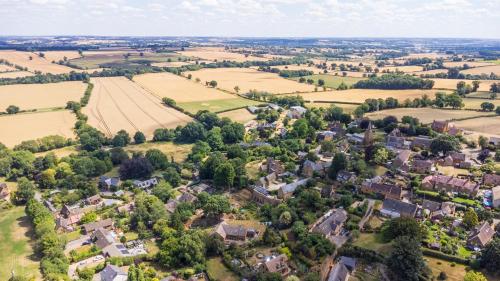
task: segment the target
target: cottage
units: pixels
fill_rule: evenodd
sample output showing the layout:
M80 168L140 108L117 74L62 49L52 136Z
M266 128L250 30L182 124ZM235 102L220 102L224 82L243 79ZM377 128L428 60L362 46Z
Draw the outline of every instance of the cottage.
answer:
M114 225L114 221L110 218L107 219L95 222L88 223L83 225L83 229L85 234L90 234L100 228L107 230L111 230L112 229Z
M147 180L142 181L136 180L133 181L134 186L139 188L144 189L149 188L158 184L158 179L156 178L152 178Z
M124 271L115 265L107 264L105 268L99 273L99 281L127 281L128 275L128 273Z
M408 203L402 201L396 200L390 198L386 198L383 202L381 213L382 215L387 216L392 218L401 217L414 217L416 213L418 206L414 204Z
M346 129L344 124L339 121L335 121L335 122L329 124L328 126L328 130L334 133L334 137L337 138L339 138L344 137L346 133Z
M213 234L218 236L227 243L243 243L247 241L247 238L252 238L256 236L256 231L252 229L248 229L241 225L231 225L224 221L217 225L215 229Z
M292 119L297 119L302 118L307 111L307 109L301 106L291 106L286 116Z
M337 173L337 175L336 180L342 183L348 183L346 182L353 183L355 182L357 178L355 174L356 173L345 171L346 170L342 170Z
M346 135L349 141L356 143L354 144L359 144L363 143L364 139L364 134L356 133L352 134L350 133L346 134Z
M424 149L429 149L432 142L432 139L428 137L424 136L419 136L414 138L411 144L411 148L413 149L417 148Z
M193 193L198 194L202 193L203 192L207 192L211 187L211 186L205 183L201 183L191 186L190 187Z
M265 270L270 273L280 273L282 277L284 277L288 275L291 271L288 265L288 259L286 255L285 254L281 254L281 255L272 258L268 260L264 263Z
M336 136L336 133L332 131L320 131L322 132L318 132L317 137L316 136L318 142L328 141L332 141Z
M132 256L132 255L126 247L121 243L114 243L112 244L107 246L103 248L102 249L103 255L107 257L127 257Z
M286 199L290 198L298 187L301 186L306 185L309 179L307 177L306 179L302 179L283 186L279 188L278 193L278 198L282 199Z
M117 177L113 177L101 176L99 179L99 187L102 189L111 190L109 189L114 189L118 188L120 183L120 179Z
M278 105L273 103L271 103L267 104L268 107L273 110L279 110L282 108Z
M449 122L447 121L442 121L434 120L431 126L432 130L433 130L439 133L444 133L448 132L449 128Z
M267 174L275 173L279 175L280 174L281 174L285 171L284 167L281 163L280 161L275 160L271 157L268 157L266 161L266 164L261 165L260 168L259 168L261 172L265 172Z
M97 205L102 202L102 198L97 194L96 195L89 197L85 200L85 204L90 205Z
M415 173L424 174L428 174L434 171L434 165L433 161L429 160L421 160L415 159L417 160L414 160L411 166L411 171Z
M389 133L386 139L386 147L390 148L391 149L407 149L409 148L409 144L402 135L399 129L395 128L390 134Z
M312 230L313 232L322 234L327 237L339 235L343 228L344 224L347 220L347 212L342 209L333 209L328 212L323 216L313 225Z
M177 199L180 203L194 203L197 199L197 197L187 192L185 192L181 194Z
M492 174L484 174L483 179L483 185L490 186L499 186L500 184L500 175Z
M8 187L6 183L0 183L0 200L8 200L10 197L10 189Z
M125 213L129 213L133 211L135 206L135 203L133 202L131 202L124 205L120 206L119 206L116 208L118 212L122 214Z
M492 204L494 208L499 208L500 206L500 185L493 188L492 189Z
M481 248L485 246L492 240L495 234L495 232L488 222L483 222L483 223L475 228L471 234L467 242L469 246L473 247L477 247Z
M252 200L259 204L263 205L264 204L269 204L273 206L275 206L281 203L282 201L275 196L271 196L268 191L264 188L260 187L254 187L252 190Z
M380 195L378 196L382 196L385 198L390 198L398 200L402 198L402 191L401 187L395 185L372 182L364 182L360 190L364 193L372 193Z
M179 202L178 201L173 199L169 199L167 203L164 205L167 212L171 213L171 214L175 212L176 209L179 204Z
M76 224L79 223L84 214L83 210L79 208L71 208L67 205L64 205L60 212L56 217L56 228L68 231L73 231Z
M411 153L411 151L409 150L404 150L400 151L396 158L394 160L393 164L393 168L397 169L401 169L406 170L408 167L408 163Z
M100 229L95 230L93 234L91 235L91 239L96 245L98 248L102 249L114 243L115 243L115 239L111 232L103 228L98 228Z
M260 112L260 108L255 106L248 106L247 108L250 113L254 114L258 113L259 110Z
M475 196L479 189L479 184L473 182L466 179L462 179L449 176L441 175L432 175L424 178L421 185L423 189L432 190L443 190L448 192L452 192L468 194L470 196Z
M341 256L339 260L331 270L328 276L328 281L347 281L356 268L356 260L353 258L342 256Z
M303 164L302 171L302 175L306 177L311 177L316 174L322 175L324 174L326 169L331 163L327 162L320 162L322 161L315 162L308 160L306 160Z
M454 203L450 202L443 202L441 203L433 201L428 200L424 200L422 204L422 208L427 214L430 218L434 220L441 219L454 215L456 207Z

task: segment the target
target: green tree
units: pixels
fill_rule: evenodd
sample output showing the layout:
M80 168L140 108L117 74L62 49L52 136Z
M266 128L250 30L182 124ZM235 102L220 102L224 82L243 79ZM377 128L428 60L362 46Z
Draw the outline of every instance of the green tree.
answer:
M290 212L288 211L282 212L279 218L279 222L284 226L287 226L291 224L292 222L292 216Z
M215 150L220 150L224 147L224 143L222 135L222 129L218 127L214 127L208 132L206 141L209 145L212 150L217 151Z
M231 164L226 162L220 165L215 169L214 178L214 183L216 187L223 188L230 188L232 187L234 182L235 172L234 168Z
M14 105L11 105L6 108L6 112L9 114L15 114L19 112L20 110L20 108L19 107Z
M379 148L375 153L374 158L374 162L379 165L384 165L387 161L389 157L389 153L387 149L383 148Z
M433 154L437 155L441 153L444 155L449 152L454 151L459 151L460 149L460 143L455 137L447 135L441 135L431 141L430 149Z
M242 141L245 133L245 129L243 125L243 124L238 123L234 122L233 123L227 124L222 127L221 132L222 137L224 141L224 143L229 144L238 143L236 142Z
M498 273L498 272L500 268L500 238L494 238L491 242L487 244L485 248L483 248L481 252L480 265L484 268L490 272L494 273Z
M388 266L395 278L394 280L409 281L419 281L421 275L427 271L421 250L420 245L418 241L407 236L399 236L395 241L391 252L387 262Z
M472 82L472 86L473 84L472 88L472 92L477 92L478 88L479 90L480 81L476 80L475 80L473 81Z
M213 88L217 87L218 84L217 81L213 80L209 82L209 85Z
M174 194L172 187L168 182L164 181L160 181L152 190L152 194L158 198L165 203L167 203L167 201L173 197L173 192Z
M35 192L35 188L34 184L25 177L22 177L17 180L18 185L18 189L17 190L14 194L14 198L16 202L16 203L20 204L25 203L29 200L33 198L34 198Z
M338 172L342 170L346 169L348 164L347 159L344 153L336 153L333 158L331 166L329 168L328 172L328 176L332 179L336 179L337 175Z
M113 139L112 142L113 146L118 147L124 147L130 143L130 137L128 133L124 130L119 130Z
M468 208L465 213L463 219L463 224L467 229L471 229L475 227L479 222L478 216L477 215L473 208Z
M227 213L230 211L230 203L227 197L226 197L222 195L212 195L207 198L202 207L204 213L207 217L216 218L220 217L222 214Z
M382 228L382 232L383 236L386 241L391 241L401 236L406 236L411 237L420 242L425 236L425 229L421 227L419 223L413 218L403 217L399 218L395 218L385 222Z
M146 140L145 135L141 132L139 131L135 133L133 139L134 137L134 143L137 144L141 144L145 142Z
M181 183L182 180L180 175L176 168L172 167L168 167L162 175L165 180L173 187L178 187Z
M480 104L482 110L485 111L490 111L490 112L494 110L495 109L495 105L493 103L489 102L483 102L482 104L481 102L481 106Z
M150 149L146 152L145 156L147 160L151 163L154 169L158 170L162 170L167 168L169 164L169 162L168 158L163 152L158 149Z
M481 272L477 272L470 270L472 271L468 271L464 277L464 281L488 281L488 280Z
M303 118L296 120L293 125L293 131L295 135L299 138L304 138L308 135L309 131L309 126L307 120Z

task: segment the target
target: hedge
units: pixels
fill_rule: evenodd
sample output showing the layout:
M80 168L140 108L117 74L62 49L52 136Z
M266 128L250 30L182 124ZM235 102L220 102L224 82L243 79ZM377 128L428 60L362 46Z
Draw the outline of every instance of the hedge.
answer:
M422 251L423 255L437 258L452 262L458 263L466 265L469 265L470 261L470 260L455 256L446 254L439 251L432 250L428 248L422 247Z

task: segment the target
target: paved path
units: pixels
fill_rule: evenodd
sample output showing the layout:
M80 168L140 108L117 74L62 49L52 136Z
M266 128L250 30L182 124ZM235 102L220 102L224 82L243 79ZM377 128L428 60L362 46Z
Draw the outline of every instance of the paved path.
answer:
M70 241L67 243L65 248L64 251L65 254L68 255L70 251L80 247L83 246L83 243L91 239L89 235L85 235L83 236L82 236L78 239Z
M358 224L360 230L361 229L362 229L365 224L369 219L371 216L373 212L373 207L375 203L375 200L371 199L366 199L368 202L367 210L366 210L365 214Z

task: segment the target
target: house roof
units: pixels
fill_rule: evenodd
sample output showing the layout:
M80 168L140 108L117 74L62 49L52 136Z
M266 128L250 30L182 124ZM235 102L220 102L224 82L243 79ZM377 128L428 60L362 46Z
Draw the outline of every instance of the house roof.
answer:
M382 194L387 195L393 195L399 197L401 196L402 191L401 187L395 186L397 185L378 183L371 183L369 187L372 193L373 192Z
M413 162L413 166L417 168L427 168L432 167L433 163L431 160L423 160L415 159Z
M336 209L322 222L314 227L313 231L316 232L320 233L324 235L329 235L340 226L344 224L347 219L347 213L345 210L341 209Z
M179 196L177 200L180 202L189 203L191 203L197 200L197 197L187 192L184 192L183 194Z
M343 262L338 262L331 270L329 275L328 277L328 281L347 281L349 277L349 271Z
M483 179L483 183L487 185L499 185L500 183L500 175L492 174L484 174Z
M306 184L309 179L307 177L306 179L302 179L291 183L283 186L281 187L280 188L283 193L293 193L299 186L304 185Z
M477 239L480 243L483 246L490 242L495 234L495 232L488 222L483 222L482 224L477 227L476 228L469 239L470 240Z
M409 216L413 217L415 214L417 209L417 205L389 198L387 198L383 201L383 206L381 207L385 210L392 212L398 213L403 216Z
M267 271L272 273L281 271L284 267L288 267L287 263L288 259L286 255L282 254L278 256L265 262L265 266L267 270Z
M102 252L107 255L111 257L122 257L131 256L131 254L125 246L121 243L114 243L112 244L107 246L102 249Z
M422 207L424 209L426 209L432 212L436 211L441 209L441 203L433 201L427 200L423 200Z
M494 201L500 199L500 186L497 186L492 188L492 197Z
M345 256L341 256L339 262L344 264L350 271L354 270L356 266L356 259L354 258L349 257Z
M102 228L100 228L96 230L92 236L93 239L95 239L95 243L98 247L102 249L114 243L115 241L113 237L110 232Z
M434 120L431 126L432 129L436 131L443 131L448 125L448 121L444 121Z
M114 221L110 218L107 219L95 222L88 223L83 225L83 227L87 233L94 231L97 229L102 228L106 228L112 226L114 222L112 222Z
M128 274L115 265L108 264L99 274L101 279L99 280L104 281L125 281L127 280L127 276Z
M224 221L223 221L216 227L215 232L225 239L228 236L238 237L245 238L247 234L248 230L248 229L241 225L231 225Z

